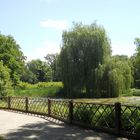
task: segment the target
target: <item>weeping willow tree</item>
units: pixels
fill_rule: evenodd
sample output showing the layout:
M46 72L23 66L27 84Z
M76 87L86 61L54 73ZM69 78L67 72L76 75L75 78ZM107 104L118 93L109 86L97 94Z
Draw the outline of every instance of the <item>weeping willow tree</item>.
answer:
M122 94L126 92L130 89L132 80L131 69L127 61L126 62L118 60L111 59L111 60L107 62L107 63L103 65L99 65L99 66L96 70L96 83L95 81L96 88L94 96L97 97L117 97L121 94Z
M62 77L62 80L64 84L65 93L66 92L68 97L78 96L78 93L83 93L87 94L88 93L92 97L95 90L95 82L96 78L95 71L99 64L103 64L107 62L110 57L111 53L110 41L107 36L105 29L101 26L100 26L95 23L90 25L74 24L74 25L72 29L68 31L64 31L62 36L63 42L61 51L60 56L60 61Z

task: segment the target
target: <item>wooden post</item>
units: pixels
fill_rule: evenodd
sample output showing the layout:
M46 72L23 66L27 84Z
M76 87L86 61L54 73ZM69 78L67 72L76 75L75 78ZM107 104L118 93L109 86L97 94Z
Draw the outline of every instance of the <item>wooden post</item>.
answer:
M8 103L8 109L12 108L11 107L11 97L7 97L8 101L7 99Z
M28 97L26 97L25 100L25 111L28 112Z
M48 115L50 118L51 114L51 101L48 97Z
M117 102L116 104L115 102L115 121L116 131L116 135L119 136L120 136L121 130L121 103Z
M69 101L69 123L72 124L73 116L73 100Z

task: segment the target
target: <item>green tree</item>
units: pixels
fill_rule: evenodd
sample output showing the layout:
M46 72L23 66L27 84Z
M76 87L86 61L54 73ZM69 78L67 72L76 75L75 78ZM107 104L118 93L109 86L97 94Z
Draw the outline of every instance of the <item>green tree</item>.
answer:
M12 92L12 88L11 83L12 85L10 78L10 70L6 67L4 67L2 62L0 62L0 96L6 96L8 94Z
M38 59L37 60L33 60L28 62L26 65L26 67L22 76L21 80L25 82L34 83L41 82L50 81L51 79L51 71L47 63ZM29 74L31 75L28 75Z
M92 96L95 89L95 85L94 87L96 77L95 73L95 69L100 65L98 64L104 64L110 58L111 52L110 41L107 36L105 29L101 26L100 26L95 23L90 25L74 24L74 27L69 31L64 31L62 37L63 42L61 51L60 56L60 61L62 77L62 80L64 84L64 88L67 93L67 96L74 96L76 92L77 93L85 92L90 94ZM74 95L71 94L73 93Z
M5 67L6 65L10 70L10 77L12 81L14 86L18 83L21 74L25 63L24 64L25 57L20 49L20 47L16 42L12 36L7 36L0 34L0 61L2 61Z
M139 88L140 88L140 38L135 38L134 43L136 46L136 52L131 58L131 62L133 66L133 67L134 75L133 73L134 77L134 87Z
M96 70L96 84L95 82L96 87L95 96L98 97L117 97L121 94L123 94L127 92L130 89L132 81L131 67L130 67L128 62L123 60L124 61L119 60L114 57L113 58L106 63L107 64L99 65L99 66Z
M37 76L29 69L27 65L25 65L25 66L20 79L21 81L33 84L38 82Z
M51 81L60 81L59 71L58 58L58 54L47 54L44 58L46 59L47 63L49 66L51 70Z

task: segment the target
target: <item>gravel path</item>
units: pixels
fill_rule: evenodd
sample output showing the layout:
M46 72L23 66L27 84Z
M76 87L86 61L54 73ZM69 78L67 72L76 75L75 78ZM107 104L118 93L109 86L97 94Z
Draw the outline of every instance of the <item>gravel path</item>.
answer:
M51 140L121 140L118 138L114 138L116 137L103 133L98 133L94 131L90 130L83 129L78 127L64 124L62 124L59 122L55 123L47 120L43 118L41 118L37 116L32 116L24 114L14 112L10 112L2 110L0 110L0 135L4 136L7 140Z

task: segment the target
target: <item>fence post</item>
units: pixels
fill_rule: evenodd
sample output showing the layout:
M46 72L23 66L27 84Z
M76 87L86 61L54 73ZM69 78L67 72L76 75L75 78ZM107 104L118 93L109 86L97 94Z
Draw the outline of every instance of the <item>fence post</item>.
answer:
M48 97L48 115L50 118L51 112L51 101Z
M119 136L120 136L121 130L121 103L117 102L116 104L115 102L115 121L116 131L116 135Z
M8 96L8 109L12 108L11 107L11 97Z
M73 116L73 100L70 100L69 103L69 123L72 124Z
M25 97L25 111L28 112L28 97Z

